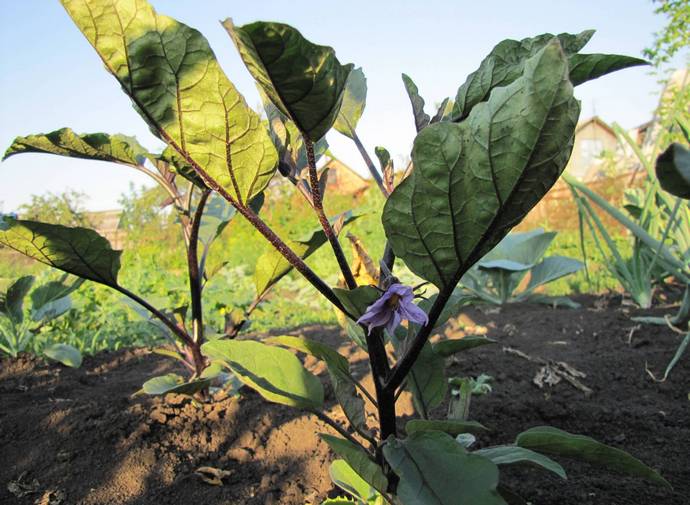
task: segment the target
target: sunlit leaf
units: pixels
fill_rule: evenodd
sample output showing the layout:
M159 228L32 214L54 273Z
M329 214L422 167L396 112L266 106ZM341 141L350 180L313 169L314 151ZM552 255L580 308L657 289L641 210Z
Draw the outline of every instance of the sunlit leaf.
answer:
M334 484L354 497L362 502L366 503L374 489L361 477L355 472L345 460L339 459L335 459L331 464L329 468L329 474Z
M364 405L364 401L357 395L354 378L350 374L349 364L348 360L334 349L322 343L302 337L288 336L278 336L266 338L265 343L273 343L285 346L310 355L326 363L336 397L350 423L360 430L366 430Z
M213 361L219 361L232 370L243 383L255 390L269 401L286 405L310 409L322 407L324 399L323 388L318 378L306 370L298 358L288 350L254 341L242 340L213 340L202 345L202 352Z
M186 161L222 186L232 197L241 202L249 201L266 187L277 165L277 154L257 114L248 108L243 98L224 74L206 40L199 32L169 17L157 14L146 0L62 0L63 5L75 23L98 53L109 72L114 75L152 131L184 157Z
M506 235L544 195L561 174L570 156L579 109L567 76L567 63L558 41L554 39L524 65L524 75L505 87L495 89L488 101L474 107L468 119L459 124L444 122L427 127L415 139L412 156L415 169L396 189L386 202L382 219L387 236L395 252L413 272L442 289L456 284L464 273Z
M339 457L343 458L354 471L366 482L379 492L385 493L388 486L388 480L384 474L382 468L372 460L370 456L359 447L345 439L326 434L319 435Z
M669 483L657 472L626 452L606 445L584 435L575 435L553 427L544 426L532 428L518 435L515 442L519 446L541 453L571 458L603 466L607 468L631 475L644 478L670 487Z
M71 128L63 128L46 134L38 134L15 138L12 144L7 150L3 159L19 153L45 153L77 158L112 162L136 166L143 163L147 152L134 138L119 134L111 135L104 133L77 134Z
M298 126L299 130L314 142L322 138L335 122L341 106L348 76L353 68L353 64L341 65L331 47L316 45L307 40L294 28L286 24L266 22L257 22L238 27L234 25L229 18L222 22L234 42L248 70L274 104Z
M63 271L110 286L116 286L121 252L113 250L107 240L93 230L79 227L69 227L32 221L16 220L5 217L0 222L0 244L45 264Z
M497 491L499 472L495 464L488 459L468 453L453 437L438 431L424 431L415 433L403 440L389 438L383 447L384 456L400 479L396 495L404 505L429 505L450 504L483 505L506 505Z

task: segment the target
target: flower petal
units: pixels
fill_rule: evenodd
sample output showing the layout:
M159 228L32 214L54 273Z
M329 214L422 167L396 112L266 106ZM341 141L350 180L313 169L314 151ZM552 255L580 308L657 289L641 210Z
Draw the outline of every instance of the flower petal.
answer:
M396 328L400 325L401 321L401 317L398 311L394 311L391 318L386 325L386 329L390 335L394 334Z

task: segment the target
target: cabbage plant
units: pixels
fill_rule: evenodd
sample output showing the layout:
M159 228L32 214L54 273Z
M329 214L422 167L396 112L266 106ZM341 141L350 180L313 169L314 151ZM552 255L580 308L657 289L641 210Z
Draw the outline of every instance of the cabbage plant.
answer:
M504 464L549 461L545 453L573 457L667 484L660 475L626 453L581 436L546 427L533 428L519 435L514 444L471 452L454 437L478 427L469 421L416 419L401 429L396 412L396 400L407 386L414 366L432 346L428 339L451 314L448 305L462 276L509 233L557 180L570 156L579 109L572 86L617 70L645 62L627 56L579 53L594 32L539 36L521 41L507 40L498 44L480 66L432 118L424 110L424 102L410 78L405 79L418 133L412 149L412 167L397 187L388 162L381 170L372 161L355 131L365 103L365 82L351 64L341 64L332 48L311 43L290 25L263 21L236 27L229 19L222 23L254 80L305 148L307 166L303 174L290 171L269 130L224 73L205 38L197 31L156 11L144 0L61 0L65 8L152 131L193 170L206 187L230 203L276 250L276 272L293 268L349 319L353 340L367 351L373 379L372 392L351 375L347 358L321 341L286 335L264 340L215 339L200 346L214 366L226 368L267 400L313 413L336 433L321 435L339 457L329 468L333 481L358 502L417 504L446 503L503 504L512 499L512 491L499 486L499 466ZM388 241L377 285L358 285L337 236L345 218L327 215L316 160L316 145L332 127L347 136L359 147L365 163L387 200L380 217ZM280 166L281 175L293 178L306 205L312 209L344 280L344 288L333 288L302 259L310 248L279 236L249 205L268 185ZM294 352L310 355L326 363L333 392L349 423L339 423L326 413L323 384L301 362ZM424 305L415 303L420 291L401 284L394 274L398 260L430 285ZM20 223L6 221L0 240L6 243ZM366 400L377 414L376 426L370 426L364 414ZM462 350L470 347L453 340L434 343ZM391 341L407 319L406 335L393 346ZM62 236L48 247L77 239ZM102 272L102 263L88 261Z
M34 337L47 323L61 316L72 308L70 294L79 288L84 280L78 279L69 282L66 275L58 280L50 281L34 288L36 277L29 275L14 280L0 296L0 350L13 357L26 350ZM52 359L56 359L66 365L78 367L81 362L81 353L75 348L67 344L57 343L46 347L42 350L43 354Z
M583 268L584 264L578 260L562 256L551 256L543 258L544 254L555 237L556 232L546 232L540 228L529 232L515 233L509 234L464 275L460 282L474 300L500 305L511 302L532 301L575 308L580 305L566 297L550 297L534 292L538 289L553 281L577 272ZM519 289L529 273L529 278L523 289Z

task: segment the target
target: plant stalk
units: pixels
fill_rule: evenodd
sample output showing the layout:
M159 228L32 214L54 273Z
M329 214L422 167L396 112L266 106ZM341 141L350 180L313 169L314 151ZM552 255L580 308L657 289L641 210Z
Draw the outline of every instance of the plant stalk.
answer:
M307 157L309 168L309 173L313 204L315 210L322 228L330 244L347 286L350 290L355 289L357 285L349 265L336 235L323 209L323 202L319 184L315 158L312 141L304 135L304 141L307 153Z
M193 339L198 347L203 343L203 320L202 297L202 281L200 273L198 257L198 245L199 231L205 206L212 190L204 189L201 195L191 222L189 246L187 250L187 254L190 294L191 298L192 324Z

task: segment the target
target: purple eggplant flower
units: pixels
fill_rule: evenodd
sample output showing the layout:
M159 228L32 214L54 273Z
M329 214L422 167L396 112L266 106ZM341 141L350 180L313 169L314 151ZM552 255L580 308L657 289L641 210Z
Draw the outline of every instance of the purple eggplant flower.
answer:
M389 287L379 299L368 307L365 312L356 322L368 326L368 332L370 335L372 328L384 326L391 335L404 319L422 326L428 322L428 316L423 310L413 303L414 295L412 288L398 283L394 283Z

